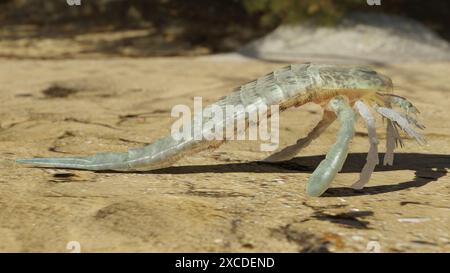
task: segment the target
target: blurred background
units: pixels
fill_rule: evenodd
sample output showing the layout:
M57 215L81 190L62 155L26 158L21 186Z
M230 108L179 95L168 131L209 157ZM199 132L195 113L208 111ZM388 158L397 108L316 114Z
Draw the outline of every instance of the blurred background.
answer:
M360 24L375 26L385 28L389 27L414 34L425 31L423 27L440 37L430 37L430 34L418 35L427 41L444 49L448 49L440 39L450 41L450 32L448 25L450 14L450 1L441 1L399 0L395 1L349 0L219 0L212 1L204 0L189 1L183 0L100 0L93 1L81 0L80 5L76 5L77 0L0 0L0 57L62 58L101 54L135 57L148 56L164 56L197 55L238 51L243 54L257 56L261 46L245 47L251 42L275 31L282 25L292 26L299 25L325 29L347 25L354 26ZM309 38L312 32L301 29L277 38L288 44L286 35ZM283 50L286 55L286 48L276 48L279 53L271 57L260 54L256 57L279 59ZM264 46L273 51L273 45ZM346 37L334 37L339 41ZM303 52L314 54L323 52Z

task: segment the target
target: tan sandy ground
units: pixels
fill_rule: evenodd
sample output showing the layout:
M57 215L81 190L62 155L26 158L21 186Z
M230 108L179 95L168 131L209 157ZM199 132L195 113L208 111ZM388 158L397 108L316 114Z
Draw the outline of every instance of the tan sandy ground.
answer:
M65 252L68 241L79 241L83 252L148 251L154 252L191 251L285 252L312 251L365 252L370 241L378 242L383 252L450 252L450 180L446 170L450 167L450 130L448 123L450 84L450 63L396 65L377 69L391 76L400 87L396 93L409 97L422 111L421 119L427 126L428 145L421 147L408 139L405 146L396 157L393 167L379 166L368 187L361 191L353 191L347 187L357 179L368 149L367 135L363 125L359 123L346 165L324 197L311 199L305 195L305 184L310 174L334 140L337 123L296 158L287 163L270 165L254 162L269 155L259 151L259 144L254 142L231 142L214 151L207 151L185 158L169 169L145 173L117 173L29 168L15 165L13 160L19 157L85 155L102 151L125 151L127 147L140 146L168 133L171 125L170 110L176 104L192 105L192 96L202 96L209 103L228 93L232 88L283 65L256 61L182 57L174 58L75 60L0 60L0 251L41 252ZM320 109L312 104L288 111L281 115L281 146L291 143L308 132L320 118ZM385 134L379 119L380 150L384 151Z

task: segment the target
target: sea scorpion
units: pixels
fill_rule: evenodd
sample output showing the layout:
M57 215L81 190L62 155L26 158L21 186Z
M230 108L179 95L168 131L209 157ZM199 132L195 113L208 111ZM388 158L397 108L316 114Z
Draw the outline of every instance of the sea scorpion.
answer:
M320 105L323 109L323 118L306 137L302 137L295 143L269 156L263 161L274 162L289 160L315 139L335 120L339 120L340 126L335 142L310 177L306 186L306 191L309 196L320 196L328 189L335 176L342 168L348 154L349 145L355 133L355 125L357 113L362 117L367 128L370 148L359 178L351 187L355 189L362 189L368 182L378 162L378 153L375 120L373 112L380 114L387 122L386 150L383 165L393 165L395 147L402 143L398 127L420 144L425 144L425 138L414 130L425 128L416 119L419 110L405 98L393 94L393 84L390 78L367 67L318 64L304 63L306 64L293 64L279 69L237 88L229 95L214 103L224 109L228 105L243 105L247 111L257 111L258 106L265 105L267 110L272 105L278 105L281 111L291 107L298 107L310 102ZM173 136L169 135L141 148L133 148L121 153L99 153L91 156L17 159L18 163L42 167L95 170L134 171L145 171L158 169L170 166L177 160L187 155L210 148L215 148L227 140L200 140L189 137L176 140ZM248 119L249 113L240 113L236 112L234 118L242 117ZM401 111L393 110L393 106L399 107ZM202 111L208 111L207 107ZM266 115L270 116L269 110Z

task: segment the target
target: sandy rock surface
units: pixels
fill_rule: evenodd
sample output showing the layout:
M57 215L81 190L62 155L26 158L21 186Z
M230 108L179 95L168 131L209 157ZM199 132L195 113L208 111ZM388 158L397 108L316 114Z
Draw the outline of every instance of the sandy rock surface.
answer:
M379 166L367 188L358 192L348 188L357 178L364 163L368 145L366 130L360 121L347 163L323 198L310 198L305 195L305 182L334 140L337 129L336 123L293 160L275 165L269 165L255 162L269 155L259 151L259 143L250 141L232 142L212 151L206 151L183 159L171 168L145 173L122 173L28 168L16 165L13 160L19 157L85 155L103 151L124 151L129 147L141 146L169 133L173 120L170 116L171 108L178 103L192 106L194 96L202 96L208 104L229 93L232 88L285 64L249 60L203 57L199 58L173 58L74 60L24 60L4 59L0 60L0 193L0 251L66 252L68 241L79 241L82 251L172 252L196 251L281 252L366 252L370 248L384 252L450 252L450 181L447 171L450 166L450 129L447 116L450 103L450 63L437 63L375 67L391 77L398 87L396 92L414 101L422 113L420 118L426 125L427 145L422 147L407 138L405 149L399 150L392 167ZM291 143L308 132L320 119L320 109L312 104L287 111L281 115L280 147ZM384 151L385 134L378 118L380 150Z

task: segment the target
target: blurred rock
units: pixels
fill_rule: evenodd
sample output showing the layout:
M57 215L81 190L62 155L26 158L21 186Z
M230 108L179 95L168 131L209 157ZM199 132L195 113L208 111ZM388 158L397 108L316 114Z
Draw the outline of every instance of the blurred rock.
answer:
M241 48L238 52L244 55L265 60L288 61L303 61L347 63L390 63L428 61L450 61L450 45L433 32L420 23L413 20L393 15L361 13L353 13L335 27L321 27L310 25L283 25L264 37L254 41Z

